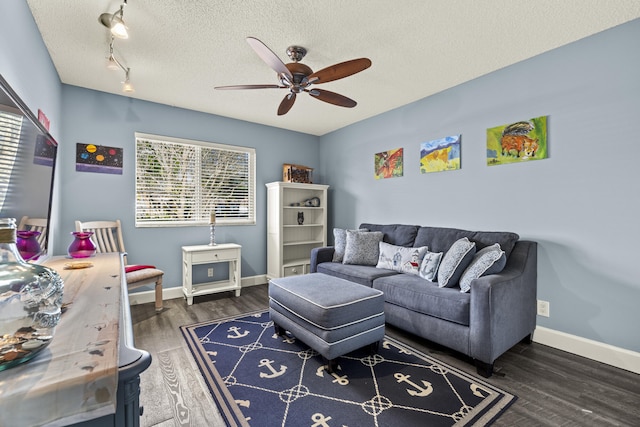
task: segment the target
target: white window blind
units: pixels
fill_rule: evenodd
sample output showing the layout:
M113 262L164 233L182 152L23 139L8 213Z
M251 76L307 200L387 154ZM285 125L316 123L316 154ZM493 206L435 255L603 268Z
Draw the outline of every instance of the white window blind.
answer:
M18 149L22 127L22 116L4 111L0 111L0 210L3 209L14 167L18 153Z
M209 224L211 213L215 211L217 224L255 224L255 149L136 133L136 226L142 227L153 226L163 226L200 225Z

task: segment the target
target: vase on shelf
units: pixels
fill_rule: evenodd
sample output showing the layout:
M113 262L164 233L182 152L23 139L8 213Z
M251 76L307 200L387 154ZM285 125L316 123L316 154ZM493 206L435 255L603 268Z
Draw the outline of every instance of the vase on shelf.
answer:
M41 252L41 248L39 243L37 239L41 232L33 230L19 230L15 233L17 234L16 246L21 255L24 260L29 261L38 259Z
M16 245L16 233L15 218L1 218L0 223L0 372L30 360L47 347L53 338L56 326L60 319L64 282L55 270L39 265L25 262Z
M91 238L94 233L90 231L80 231L70 232L74 237L74 239L68 248L68 255L73 258L87 258L95 255L96 251L96 247Z

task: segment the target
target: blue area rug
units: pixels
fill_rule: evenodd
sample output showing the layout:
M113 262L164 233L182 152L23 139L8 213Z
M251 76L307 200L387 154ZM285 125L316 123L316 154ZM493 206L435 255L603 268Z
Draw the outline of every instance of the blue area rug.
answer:
M487 426L515 401L516 397L481 380L415 350L389 337L385 338L377 354L372 355L365 349L355 351L338 359L338 367L332 375L326 372L322 356L291 336L276 336L268 311L228 319L224 319L180 327L183 335L223 416L230 426L346 426L353 427L376 426Z

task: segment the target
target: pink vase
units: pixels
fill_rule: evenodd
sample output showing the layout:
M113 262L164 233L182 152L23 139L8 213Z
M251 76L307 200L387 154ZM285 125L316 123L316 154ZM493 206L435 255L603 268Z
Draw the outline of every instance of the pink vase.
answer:
M37 238L41 233L40 231L30 230L20 230L16 232L17 237L16 242L17 248L22 257L25 261L36 260L38 259L41 252L41 248L38 242Z
M90 237L95 233L89 231L85 232L70 232L75 237L68 249L68 254L73 258L85 258L93 256L96 252L96 247Z

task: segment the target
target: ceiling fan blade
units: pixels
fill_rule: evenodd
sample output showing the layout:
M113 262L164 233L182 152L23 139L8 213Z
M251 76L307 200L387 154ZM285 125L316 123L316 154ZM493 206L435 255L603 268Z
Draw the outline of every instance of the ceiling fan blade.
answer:
M357 106L357 102L347 97L330 91L315 88L310 90L306 90L310 95L322 101L335 105L350 108Z
M290 110L294 103L296 99L296 93L292 92L290 92L290 93L286 95L280 104L277 114L280 116L285 114Z
M312 73L308 78L311 83L320 84L340 79L360 72L370 67L372 63L368 58L360 58L333 65Z
M293 79L292 75L280 58L270 49L266 45L256 38L252 37L248 37L246 39L249 44L263 61L270 67L279 74L285 75L291 79Z
M220 86L214 87L214 89L221 90L226 90L247 89L256 89L279 88L286 88L285 86L281 86L273 84L256 84L252 85L240 85Z

